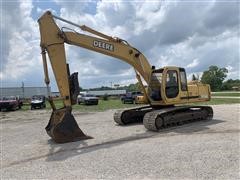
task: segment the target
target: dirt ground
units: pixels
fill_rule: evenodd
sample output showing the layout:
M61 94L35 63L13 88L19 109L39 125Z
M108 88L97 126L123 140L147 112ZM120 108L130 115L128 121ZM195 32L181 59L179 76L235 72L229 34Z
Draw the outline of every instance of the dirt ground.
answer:
M214 110L214 119L210 121L205 121L188 124L178 127L174 127L158 132L150 132L145 129L142 124L132 125L123 127L116 125L113 121L113 116L114 110L104 112L90 113L84 113L74 112L74 115L79 125L84 132L95 138L89 140L63 144L56 144L49 138L44 129L52 112L44 110L5 112L0 112L1 123L0 127L1 143L1 167L0 174L1 179L35 179L39 178L46 179L137 179L214 179L240 179L240 128L239 124L240 110L240 104L233 105L219 105L213 106Z

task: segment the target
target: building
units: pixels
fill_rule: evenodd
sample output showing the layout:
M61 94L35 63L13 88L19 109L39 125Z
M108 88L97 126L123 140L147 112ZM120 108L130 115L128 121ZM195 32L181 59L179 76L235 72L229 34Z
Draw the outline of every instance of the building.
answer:
M60 97L60 92L53 91L55 92L51 92L51 96L54 97Z
M4 87L0 88L0 97L11 96L18 96L22 98L30 98L34 95L41 95L48 96L48 91L47 87ZM51 88L49 86L49 92L51 92Z
M234 86L231 88L235 91L240 91L240 86Z
M126 94L126 90L101 90L97 91L89 91L79 92L81 93L85 93L92 94L96 96L102 96L106 95L111 96L119 96L124 95Z
M47 87L3 87L1 88L0 89L0 97L13 96L17 96L21 98L30 98L34 95L43 95L47 97L48 97L48 91ZM106 95L111 96L119 96L124 95L126 94L126 90L101 90L97 91L91 91L79 92L81 93L85 93L92 94L96 96L102 96ZM51 88L49 86L49 91L51 96L55 97L59 97L61 93L57 92L51 92Z

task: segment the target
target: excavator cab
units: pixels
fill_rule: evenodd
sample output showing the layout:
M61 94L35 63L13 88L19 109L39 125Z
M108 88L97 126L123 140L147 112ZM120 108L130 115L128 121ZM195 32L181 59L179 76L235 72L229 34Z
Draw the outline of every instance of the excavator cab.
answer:
M187 82L185 69L180 67L168 66L170 67L166 67L158 69L153 69L151 76L151 81L150 79L148 90L149 96L152 100L152 104L156 104L160 105L164 104L166 105L175 104L176 101L180 101L181 97L181 96L185 96L187 93Z

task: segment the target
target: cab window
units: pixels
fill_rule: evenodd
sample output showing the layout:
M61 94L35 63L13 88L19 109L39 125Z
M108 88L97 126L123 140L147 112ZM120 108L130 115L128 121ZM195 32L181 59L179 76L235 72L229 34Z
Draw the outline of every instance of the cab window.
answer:
M180 74L181 88L182 91L187 91L187 81L186 74L184 69L180 69Z

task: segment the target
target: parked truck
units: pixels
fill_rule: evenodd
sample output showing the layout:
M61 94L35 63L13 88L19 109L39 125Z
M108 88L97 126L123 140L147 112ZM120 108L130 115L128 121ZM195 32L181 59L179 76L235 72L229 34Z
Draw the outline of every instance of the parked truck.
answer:
M19 97L15 96L11 96L7 97L4 97L0 98L0 112L2 109L9 110L14 110L21 109L21 108L23 104L23 103L20 99Z

